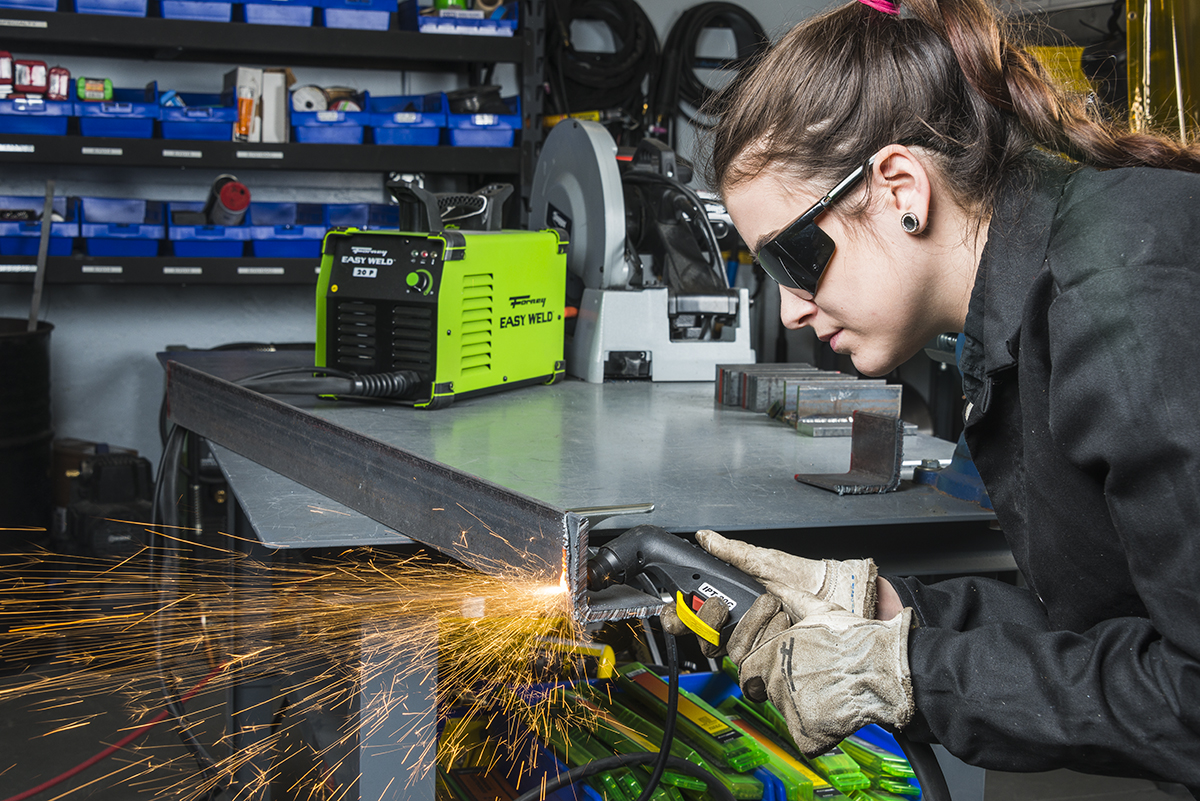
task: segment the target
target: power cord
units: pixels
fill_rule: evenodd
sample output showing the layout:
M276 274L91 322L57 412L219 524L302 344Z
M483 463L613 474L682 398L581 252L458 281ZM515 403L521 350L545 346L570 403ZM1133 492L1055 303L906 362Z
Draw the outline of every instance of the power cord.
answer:
M285 368L257 374L240 379L233 383L266 394L296 394L333 395L341 397L402 400L410 398L413 392L419 388L420 378L416 371L407 370L363 375L322 367L306 367L302 368Z

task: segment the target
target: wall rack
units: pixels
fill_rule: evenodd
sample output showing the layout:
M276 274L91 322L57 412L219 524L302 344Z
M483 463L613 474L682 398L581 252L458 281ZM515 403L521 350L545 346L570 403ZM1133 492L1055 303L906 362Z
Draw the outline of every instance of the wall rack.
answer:
M261 258L245 257L223 258L151 257L102 257L73 255L47 258L46 284L149 284L172 285L209 284L236 285L315 285L320 259L302 258ZM29 257L0 256L0 284L32 284L36 270L36 259Z

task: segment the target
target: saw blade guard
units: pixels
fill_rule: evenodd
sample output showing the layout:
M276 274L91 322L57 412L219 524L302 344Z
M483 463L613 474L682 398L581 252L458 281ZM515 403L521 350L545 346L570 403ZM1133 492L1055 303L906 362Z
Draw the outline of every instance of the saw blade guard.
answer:
M567 269L580 278L588 289L624 289L628 287L631 269L625 257L625 214L621 178L617 162L617 146L608 131L598 123L570 118L556 125L546 138L536 166L531 193L531 226L566 229L571 242L567 260Z

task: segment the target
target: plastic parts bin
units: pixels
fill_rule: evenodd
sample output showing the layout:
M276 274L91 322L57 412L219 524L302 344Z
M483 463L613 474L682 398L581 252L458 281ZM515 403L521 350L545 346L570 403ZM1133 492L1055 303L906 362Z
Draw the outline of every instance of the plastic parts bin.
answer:
M465 35L514 36L518 25L518 4L514 2L507 3L482 19L448 14L444 16L421 14L421 8L417 0L403 0L399 3L398 16L399 25L402 29L424 33L435 33Z
M68 120L74 113L74 104L69 101L49 101L39 98L0 99L0 133L25 134L66 135Z
M201 225L175 224L175 212L202 212L205 206L205 202L172 202L167 204L168 220L168 237L171 241L175 255L193 257L238 257L243 255L245 241L250 239L250 228L244 224L239 226Z
M443 128L447 125L447 102L444 92L422 95L369 97L368 110L376 144L405 145L437 145Z
M233 126L237 118L237 109L232 105L223 105L221 94L177 93L187 106L160 106L162 138L167 139L184 139L214 141L231 141L233 132Z
M130 16L143 17L147 16L148 0L75 0L75 9L77 13L85 13L105 15Z
M301 27L312 26L316 0L243 0L246 23Z
M36 256L39 249L42 223L40 219L27 221L15 220L0 220L0 256ZM74 237L78 236L80 231L77 212L78 202L76 198L56 197L52 199L53 214L63 217L63 221L51 223L48 254L54 256L70 255ZM34 212L40 215L44 208L44 197L24 196L0 196L0 210L25 210Z
M7 8L17 8L30 10L53 11L57 11L57 0L0 0L0 7Z
M80 231L85 240L88 255L107 256L157 256L159 241L165 238L164 203L157 201L84 197L80 201L81 216Z
M113 88L112 101L75 101L75 114L80 117L80 129L83 136L101 137L152 138L154 133L154 122L161 117L154 84L143 89Z
M323 19L325 27L373 30L386 30L390 27L391 15L398 11L397 0L319 0L319 4L323 9Z
M283 258L316 258L320 256L322 241L327 230L325 223L325 209L322 204L251 202L248 211L248 219L252 249L255 256Z
M200 21L230 22L232 18L232 2L210 2L206 0L160 0L160 13L163 18Z
M327 228L342 227L355 227L362 228L367 226L369 215L369 204L363 203L343 203L341 204L325 204L325 223Z
M332 110L309 112L290 111L295 141L303 143L347 144L363 144L364 129L370 122L370 95L364 92L363 99L363 110L357 111Z
M522 127L519 95L503 98L504 103L510 108L512 114L459 114L451 113L447 114L449 139L450 145L484 147L511 147L514 142L514 132Z

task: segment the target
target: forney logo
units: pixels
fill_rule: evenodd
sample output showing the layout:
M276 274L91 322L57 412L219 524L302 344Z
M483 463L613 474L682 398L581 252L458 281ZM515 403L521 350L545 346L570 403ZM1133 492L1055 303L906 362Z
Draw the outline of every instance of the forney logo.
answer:
M732 610L737 606L737 602L710 584L706 582L701 584L696 592L709 598L720 598L722 602Z
M352 246L351 249L353 254L358 255L364 254L386 256L388 251L375 249L363 246Z
M546 303L547 298L535 298L527 295L525 296L510 296L511 309L519 306L532 305L538 305L544 307Z

